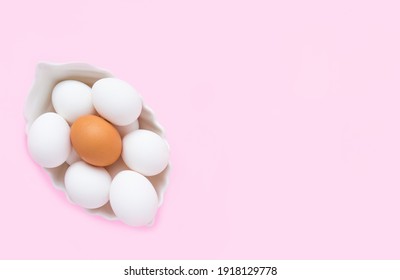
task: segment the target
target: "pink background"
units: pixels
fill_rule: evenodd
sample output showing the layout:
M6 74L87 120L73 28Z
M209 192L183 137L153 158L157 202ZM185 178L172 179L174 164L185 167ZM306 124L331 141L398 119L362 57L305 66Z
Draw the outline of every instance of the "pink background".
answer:
M400 259L400 22L398 1L155 1L151 0L87 1L38 1L9 1L0 8L1 143L0 258L93 259L248 259L353 259ZM34 79L35 65L40 61L60 62L83 61L102 67L134 85L165 127L172 151L173 170L165 201L152 228L137 229L89 215L83 210L68 203L63 193L53 188L47 176L27 155L24 130L23 105Z

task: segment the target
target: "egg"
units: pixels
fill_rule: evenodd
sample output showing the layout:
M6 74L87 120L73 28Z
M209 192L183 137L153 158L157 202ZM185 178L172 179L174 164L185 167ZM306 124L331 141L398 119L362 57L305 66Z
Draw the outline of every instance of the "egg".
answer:
M113 164L106 167L105 167L108 172L111 176L113 179L120 171L125 170L130 170L130 169L125 163L121 157L117 160L117 161L113 163Z
M95 82L92 88L93 103L96 110L101 116L117 126L125 126L130 124L138 118L142 109L142 98L133 87L126 82L116 78L104 78Z
M153 176L163 171L169 163L169 147L166 141L157 134L148 130L140 129L127 134L123 139L123 144L122 157L124 161L129 168L138 172L146 176Z
M110 189L110 203L115 215L125 223L132 226L142 226L150 224L152 222L157 211L158 199L155 189L147 178L135 171L127 170L126 171L122 171L116 175L112 181Z
M88 163L97 166L105 166L110 165L118 159L121 153L122 145L121 137L115 127L100 117L92 115L88 115L79 118L72 124L70 136L73 147L81 158Z
M139 129L139 124L138 120L135 120L134 122L126 126L115 126L115 127L118 131L120 133L121 137L123 137L129 133L135 130Z
M90 165L82 161L79 161L74 163L66 170L64 182L65 182L65 187L69 198L75 203L82 207L89 209L93 209L98 208L106 204L109 200L109 192L111 184L111 177L107 171L103 168Z
M81 160L79 156L73 147L72 149L71 147L71 151L67 159L66 158L66 162L70 165L71 165L76 162Z
M54 88L51 95L53 107L57 113L67 120L67 122L72 123L79 117L85 115L92 114L96 113L92 101L92 97L91 88L87 85L79 81L71 80L66 80L57 84Z
M43 167L48 168L54 168L64 163L68 157L71 151L70 134L70 128L67 122L59 115L52 112L48 112L38 117L32 124L28 133L28 149L30 154L34 161Z

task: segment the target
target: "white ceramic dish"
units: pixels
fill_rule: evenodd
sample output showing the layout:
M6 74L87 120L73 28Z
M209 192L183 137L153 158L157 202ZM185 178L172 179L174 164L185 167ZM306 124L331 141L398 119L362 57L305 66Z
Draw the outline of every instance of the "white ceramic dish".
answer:
M114 76L105 70L83 63L51 64L49 63L39 63L37 66L35 80L25 105L24 115L26 120L26 134L34 120L42 114L48 112L55 112L51 102L51 94L53 89L56 84L64 80L77 80L85 83L91 87L98 79ZM165 138L164 130L156 120L153 111L143 103L143 108L139 120L139 128L150 130ZM148 177L156 190L159 201L159 208L162 204L165 191L168 183L168 179L170 171L170 164L166 169L156 176ZM65 163L60 166L55 168L45 168L51 179L54 186L65 192L64 179L65 172L69 165ZM108 203L99 209L88 210L91 214L96 214L108 219L117 219ZM112 173L116 173L127 168L123 161L120 160L112 166Z

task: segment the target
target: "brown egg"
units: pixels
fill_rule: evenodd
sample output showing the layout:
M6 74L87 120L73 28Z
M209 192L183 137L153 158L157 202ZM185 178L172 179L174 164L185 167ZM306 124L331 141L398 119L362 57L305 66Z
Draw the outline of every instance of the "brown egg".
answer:
M120 135L114 126L102 118L94 115L87 115L79 118L72 124L71 129L70 136L73 147L82 159L88 163L97 166L108 166L118 160L122 150L122 143Z

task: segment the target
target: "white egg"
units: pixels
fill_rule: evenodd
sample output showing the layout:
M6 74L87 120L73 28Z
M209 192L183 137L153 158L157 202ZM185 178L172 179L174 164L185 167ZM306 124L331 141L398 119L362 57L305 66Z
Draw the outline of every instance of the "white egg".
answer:
M49 112L41 115L33 122L29 130L28 137L28 149L34 161L43 167L48 168L53 168L59 166L65 162L69 155L71 150L70 135L70 128L67 122L59 115L53 112Z
M92 103L92 97L91 88L87 85L79 81L71 80L67 80L59 83L54 87L52 94L52 103L56 112L66 119L69 123L73 123L75 120L81 116L95 113L94 107Z
M81 160L80 156L79 156L76 151L72 146L71 151L67 159L66 158L66 162L70 165L71 165L76 162Z
M84 208L93 209L101 207L109 201L109 193L111 182L111 177L107 171L103 168L93 166L82 161L77 162L72 164L67 170L65 174L65 185L67 194L72 201Z
M166 141L157 134L148 130L139 129L130 133L123 138L122 158L128 167L146 176L153 176L163 171L169 163L169 147Z
M117 161L110 165L105 167L105 168L108 172L113 179L120 171L126 170L130 170L130 169L125 163L121 157L117 160Z
M131 132L139 129L139 124L138 120L135 120L134 122L126 126L115 126L115 127L118 131L120 133L121 137L123 137Z
M157 211L158 199L155 189L147 178L140 174L134 171L129 170L127 171L122 171L116 175L111 184L110 193L110 203L115 215L125 223L132 226L142 226L150 224L152 222Z
M142 108L142 98L133 87L126 82L116 78L105 78L97 81L92 87L93 103L95 108L100 115L112 123L119 126L125 126L135 121L140 115Z

